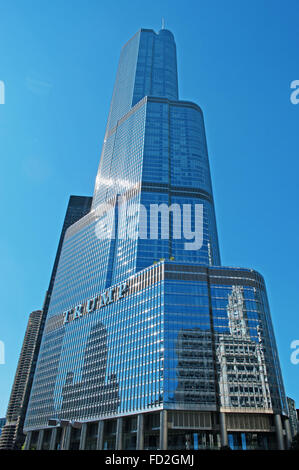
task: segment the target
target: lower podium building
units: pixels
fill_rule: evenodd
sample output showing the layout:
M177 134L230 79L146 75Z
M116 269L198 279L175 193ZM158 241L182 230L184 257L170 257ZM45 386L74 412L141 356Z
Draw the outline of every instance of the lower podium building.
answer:
M256 271L219 267L205 267L161 261L88 300L78 308L53 316L46 325L45 336L46 348L55 350L52 363L44 362L40 374L47 388L36 386L35 394L31 398L31 410L26 423L27 438L26 449L215 449L229 445L234 449L274 449L286 447L290 439L284 392L263 278ZM51 403L43 399L43 390L52 396Z

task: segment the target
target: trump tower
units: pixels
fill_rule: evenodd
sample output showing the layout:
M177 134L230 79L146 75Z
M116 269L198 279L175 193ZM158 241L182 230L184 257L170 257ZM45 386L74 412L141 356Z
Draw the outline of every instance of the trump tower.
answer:
M288 446L289 424L286 400L264 279L256 270L221 266L203 112L196 103L179 100L175 36L168 30L141 29L122 47L90 211L66 230L51 294L24 427L26 449L222 449L284 449Z

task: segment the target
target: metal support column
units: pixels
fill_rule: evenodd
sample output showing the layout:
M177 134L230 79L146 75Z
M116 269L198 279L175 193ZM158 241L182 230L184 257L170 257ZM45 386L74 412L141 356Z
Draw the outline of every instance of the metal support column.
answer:
M37 445L36 449L38 450L42 450L42 447L44 435L44 430L40 430L38 436Z
M284 450L283 434L281 417L279 414L275 414L277 415L274 415L274 419L276 431L277 445L278 450Z
M24 450L30 450L31 441L32 437L32 433L33 432L29 431L26 436L24 447Z
M122 445L123 423L123 418L118 418L117 421L116 438L116 444L115 446L116 450L122 450Z
M103 450L103 446L104 432L104 420L100 420L102 421L99 421L98 426L97 444L97 450Z
M160 450L167 450L168 442L168 429L167 414L167 410L161 410L160 413L160 447L159 445Z
M69 450L71 437L72 428L70 424L63 429L62 443L62 447L61 450Z
M51 450L55 450L56 448L57 433L57 429L56 427L52 429L49 448Z
M219 416L220 420L220 429L221 443L221 447L228 446L228 439L226 423L226 416L224 412L220 412Z
M143 414L139 414L137 418L137 433L136 450L143 450L144 448L144 416Z
M87 429L87 423L83 423L81 429L80 439L79 450L84 450L86 445Z

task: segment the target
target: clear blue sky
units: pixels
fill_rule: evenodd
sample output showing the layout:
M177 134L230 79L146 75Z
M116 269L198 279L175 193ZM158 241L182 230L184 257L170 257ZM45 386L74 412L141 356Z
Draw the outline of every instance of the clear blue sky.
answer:
M5 414L10 391L29 313L41 307L50 275L69 194L88 195L92 194L119 55L122 45L141 27L160 30L161 16L165 17L165 26L175 34L178 52L179 84L180 98L195 101L204 110L223 265L253 267L265 276L287 395L296 399L299 408L299 366L290 362L290 342L299 338L298 240L299 106L290 103L290 82L299 78L299 45L298 26L299 4L298 0L150 0L110 1L88 0L0 0L0 78L6 86L6 104L0 106L0 147L1 169L0 177L1 219L0 244L1 268L0 297L1 301L0 336L6 347L6 365L0 365L0 416Z

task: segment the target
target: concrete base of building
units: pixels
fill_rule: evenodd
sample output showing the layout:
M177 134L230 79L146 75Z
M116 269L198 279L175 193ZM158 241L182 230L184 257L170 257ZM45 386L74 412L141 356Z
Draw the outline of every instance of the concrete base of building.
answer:
M18 422L16 423L7 422L3 428L0 438L0 450L21 450L24 444L25 440L25 436L22 431L22 423Z
M113 419L106 419L95 422L84 422L78 429L64 423L64 427L56 427L28 432L24 449L75 450L191 450L209 449L218 450L229 447L234 450L251 450L255 449L266 450L285 449L289 444L288 420L278 415L264 414L260 413L206 412L170 410L161 410L156 412L124 416Z

